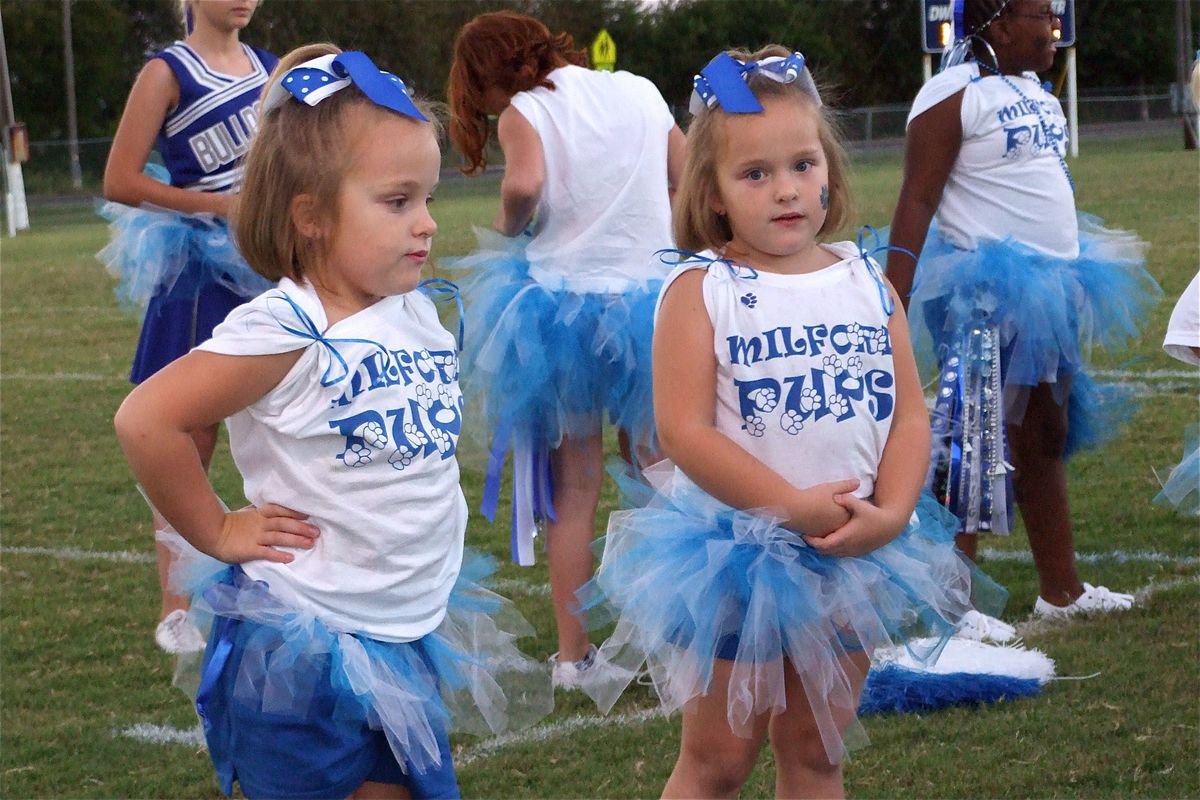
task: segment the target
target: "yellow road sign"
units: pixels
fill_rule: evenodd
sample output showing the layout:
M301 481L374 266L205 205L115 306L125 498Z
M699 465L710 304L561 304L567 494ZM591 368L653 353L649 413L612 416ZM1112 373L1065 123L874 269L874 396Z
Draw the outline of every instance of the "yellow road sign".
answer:
M606 29L601 29L592 43L590 53L593 68L598 70L613 71L615 67L617 51L615 42Z

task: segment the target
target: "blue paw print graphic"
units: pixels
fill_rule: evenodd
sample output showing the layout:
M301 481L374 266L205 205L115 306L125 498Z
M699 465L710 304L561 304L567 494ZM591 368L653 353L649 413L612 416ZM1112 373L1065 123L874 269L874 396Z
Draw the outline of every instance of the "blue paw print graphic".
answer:
M740 296L740 302L749 308L754 308L757 303L757 298L755 294L751 293Z
M407 446L401 445L388 459L390 465L396 469L402 471L412 463L414 454Z
M744 423L743 427L750 436L757 437L763 437L765 430L765 424L760 416L753 415L744 416Z
M804 425L801 415L794 410L789 410L780 418L780 425L783 430L789 434L796 435L803 429Z
M349 446L342 455L343 462L351 467L359 467L371 463L371 451L364 445L356 443Z

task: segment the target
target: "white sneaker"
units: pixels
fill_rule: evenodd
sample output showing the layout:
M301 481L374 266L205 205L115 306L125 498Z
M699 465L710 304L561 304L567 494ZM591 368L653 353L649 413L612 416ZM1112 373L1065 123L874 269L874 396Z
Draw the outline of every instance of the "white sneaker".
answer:
M581 689L586 672L596 666L597 647L591 644L584 658L577 661L560 661L557 652L551 655L548 660L552 667L552 686L568 690L577 690Z
M187 612L177 608L160 621L155 631L155 642L165 652L173 654L181 654L197 652L205 648L206 643L201 631L187 618Z
M1113 592L1103 586L1095 587L1087 583L1083 583L1084 591L1075 601L1066 606L1054 606L1039 596L1034 607L1034 616L1049 619L1065 619L1079 614L1129 610L1134 604L1134 595Z
M974 609L970 609L962 618L954 635L957 638L980 642L990 642L998 644L1004 644L1014 641L1017 637L1016 629L1011 625L997 618L986 615Z

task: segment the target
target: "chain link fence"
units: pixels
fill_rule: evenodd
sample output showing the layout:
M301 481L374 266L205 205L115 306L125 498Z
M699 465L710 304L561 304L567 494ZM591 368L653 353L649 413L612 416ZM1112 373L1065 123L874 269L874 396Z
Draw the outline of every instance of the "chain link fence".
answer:
M82 139L78 145L82 190L71 186L70 150L66 141L35 141L30 143L30 159L22 166L26 193L33 200L40 196L73 195L97 195L101 192L103 171L112 138ZM1098 90L1082 93L1079 99L1079 127L1127 123L1132 124L1167 120L1180 117L1178 94L1170 85L1143 89L1121 88ZM903 137L909 104L895 104L849 109L839 112L840 120L847 139L852 145L875 146L898 145ZM454 170L459 164L459 158L446 147L444 167ZM679 114L687 109L675 109Z

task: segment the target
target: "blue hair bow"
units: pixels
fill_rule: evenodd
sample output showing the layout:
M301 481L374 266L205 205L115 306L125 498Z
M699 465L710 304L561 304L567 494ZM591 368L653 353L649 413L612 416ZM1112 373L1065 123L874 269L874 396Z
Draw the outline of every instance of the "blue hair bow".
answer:
M795 52L787 56L773 56L757 61L743 62L730 56L726 51L713 58L693 80L694 89L689 107L690 112L695 115L718 104L726 113L758 113L763 111L763 107L747 84L752 75L759 74L777 82L786 84L799 80L801 87L814 101L819 108L822 104L819 94L802 54Z
M285 103L289 97L313 107L347 86L354 84L376 105L417 120L428 121L412 101L408 88L402 80L393 74L380 70L364 52L350 51L335 55L331 54L313 59L296 66L270 87L262 103L263 115Z

